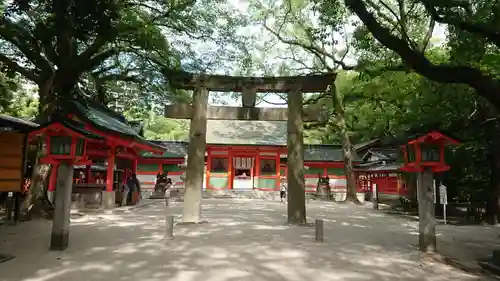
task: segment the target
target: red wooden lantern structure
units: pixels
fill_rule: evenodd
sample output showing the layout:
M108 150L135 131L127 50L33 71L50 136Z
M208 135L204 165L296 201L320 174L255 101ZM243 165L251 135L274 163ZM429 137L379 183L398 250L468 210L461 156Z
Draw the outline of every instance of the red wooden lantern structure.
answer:
M451 168L445 163L444 147L451 144L458 145L458 141L445 135L438 131L433 131L429 133L418 137L411 140L406 144L402 146L404 157L404 165L400 170L408 172L423 172L424 168L429 168L434 172L443 172L448 170Z
M89 165L93 162L87 158L87 137L81 133L78 132L67 127L64 123L54 122L49 125L31 132L30 135L31 138L38 135L43 137L45 142L45 155L39 159L42 164L57 164L64 160L71 163L74 165Z

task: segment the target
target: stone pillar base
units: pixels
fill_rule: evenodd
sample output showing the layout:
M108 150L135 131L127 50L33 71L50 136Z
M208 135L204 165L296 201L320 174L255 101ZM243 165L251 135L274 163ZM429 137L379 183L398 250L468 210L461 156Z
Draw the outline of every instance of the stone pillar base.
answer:
M111 209L115 208L115 192L113 191L109 192L107 191L103 191L102 194L102 204L105 209Z

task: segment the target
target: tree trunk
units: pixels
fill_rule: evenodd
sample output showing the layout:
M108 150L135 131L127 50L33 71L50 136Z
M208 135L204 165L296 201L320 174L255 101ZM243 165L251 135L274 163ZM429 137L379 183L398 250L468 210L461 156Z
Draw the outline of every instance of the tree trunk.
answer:
M492 225L496 225L499 221L500 217L499 215L500 205L500 157L500 150L497 145L493 145L493 143L489 147L488 159L490 170L490 180L489 187L487 192L486 217L487 222Z
M47 182L50 169L50 165L46 165L39 163L39 159L44 155L44 141L39 138L36 159L33 166L32 183L29 192L23 202L22 207L23 220L27 220L33 217L39 217L52 218L53 207L47 197ZM54 75L45 79L44 84L39 84L39 111L35 122L42 124L50 122L53 113L62 106L62 103L71 98L72 90L75 84L71 79L58 79L63 82L60 87L56 87L57 83Z
M353 151L353 147L350 139L349 132L346 121L345 117L345 113L341 99L339 94L334 83L333 82L330 89L330 93L334 107L335 113L336 124L340 131L342 145L344 157L344 163L346 179L346 197L345 201L349 202L353 202L357 204L361 204L357 196L357 189L355 173L354 174L353 159L354 155Z
M45 205L47 197L46 193L47 189L47 181L50 170L50 165L39 164L39 160L43 153L43 148L44 144L42 140L38 140L37 153L35 160L33 164L33 171L31 176L32 182L29 191L26 195L22 204L21 205L21 210L22 220L28 220L34 217L40 217L51 218L51 209L52 209L50 204L46 206Z
M206 127L207 123L206 114L209 94L207 89L200 85L193 94L193 99L192 103L193 111L193 115L191 119L189 143L188 146L188 153L184 200L183 223L201 223L201 206L204 168L206 144Z
M288 224L306 224L305 184L304 171L304 156L303 133L302 108L302 93L298 90L296 90L288 93L288 120L287 129L288 135L287 139L288 147L287 157L288 175L288 196L287 200L288 204L287 208Z
M482 123L484 138L487 144L487 159L490 170L490 181L486 192L486 211L485 218L488 223L494 225L498 223L500 218L499 214L500 212L500 148L498 145L498 141L500 138L500 122L495 118L498 118L498 110L489 103L484 103L480 102L479 104L478 111L482 120L488 120Z

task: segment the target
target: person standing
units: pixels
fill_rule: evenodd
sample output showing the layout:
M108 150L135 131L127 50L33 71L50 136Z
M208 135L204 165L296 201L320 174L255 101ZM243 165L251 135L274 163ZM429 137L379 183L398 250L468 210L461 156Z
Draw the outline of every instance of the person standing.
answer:
M165 192L165 188L167 180L167 172L163 171L163 172L157 174L157 177L155 187L155 192Z
M281 203L285 203L284 200L286 198L287 186L287 181L285 177L281 177L280 186L280 201Z
M129 191L128 181L128 177L124 179L122 185L122 189L121 206L123 206L127 205L127 201L129 192L130 190Z
M135 173L133 173L129 178L127 182L127 185L131 194L131 202L133 205L137 204L139 200L140 188L140 184Z
M164 197L165 199L165 203L168 208L169 205L169 199L171 198L171 194L172 182L171 178L168 178L166 182Z

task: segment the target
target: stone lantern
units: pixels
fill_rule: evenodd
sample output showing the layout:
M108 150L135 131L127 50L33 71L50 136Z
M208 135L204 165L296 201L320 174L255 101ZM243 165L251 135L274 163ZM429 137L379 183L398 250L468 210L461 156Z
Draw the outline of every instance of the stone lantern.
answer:
M458 141L451 138L438 131L433 131L429 133L415 138L408 141L408 143L402 146L404 158L404 165L401 169L402 171L411 172L422 172L427 168L431 170L435 173L438 172L443 172L448 170L451 168L445 163L444 150L446 145L459 145Z
M451 167L445 163L444 151L445 146L450 144L457 145L458 141L436 130L423 135L411 138L402 148L404 157L404 165L400 170L407 172L417 173L417 184L419 219L419 247L422 252L436 252L435 216L435 207L436 193L434 179L434 173L447 171Z

